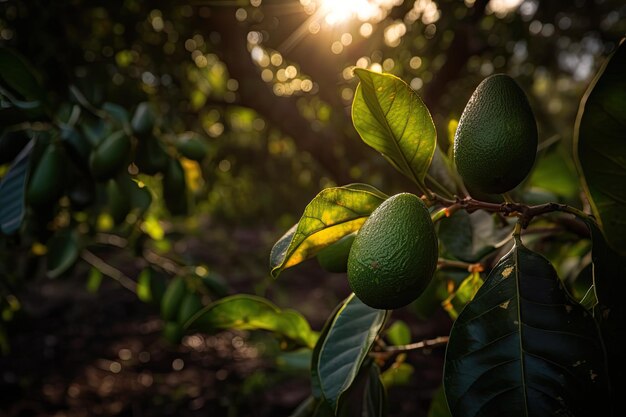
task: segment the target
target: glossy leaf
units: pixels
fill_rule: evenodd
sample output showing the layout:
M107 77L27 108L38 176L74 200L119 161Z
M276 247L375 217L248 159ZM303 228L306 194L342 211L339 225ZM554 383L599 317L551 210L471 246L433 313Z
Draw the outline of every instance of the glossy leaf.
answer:
M314 256L322 249L346 235L359 229L373 210L377 208L386 198L382 193L373 187L363 184L353 184L341 187L328 188L320 192L306 207L300 221L278 240L272 249L270 257L271 274L275 278L284 270Z
M459 259L468 262L476 262L504 242L502 241L509 236L512 230L512 226L502 227L496 224L493 215L483 211L477 211L470 214L463 210L457 212L449 218L441 219L439 227L439 238L445 248L450 254Z
M186 327L196 330L209 332L218 329L265 330L274 332L304 346L314 348L318 336L316 332L312 331L306 319L297 312L290 310L282 310L264 298L251 295L240 294L223 298L205 307L186 323Z
M500 260L474 298L462 312L452 328L447 349L444 376L445 392L452 415L456 417L475 416L513 416L535 417L559 415L576 416L605 415L607 384L602 343L593 317L567 294L552 265L544 257L526 249L517 238L514 248Z
M575 130L575 153L582 182L593 211L610 246L621 255L626 255L626 220L624 216L626 209L626 79L626 42L622 41L618 48L605 64L592 83L581 102Z
M379 152L389 160L395 168L414 181L424 190L424 180L436 147L436 131L431 115L419 96L403 81L391 74L381 74L358 68L354 71L361 81L356 91L352 109L352 115L354 126L364 142Z
M586 223L590 231L593 245L592 250L592 264L593 284L586 298L590 298L593 305L596 318L599 322L607 353L608 365L614 396L621 392L618 387L623 386L623 349L626 344L626 332L624 332L624 321L626 316L624 298L626 291L626 257L622 257L608 246L601 231L592 219L588 219ZM626 404L615 397L611 402L614 408L614 415L626 415Z
M51 278L57 278L74 265L80 254L80 245L78 232L75 230L64 229L56 233L47 243L48 250L47 257L47 275Z
M333 409L337 409L340 396L351 386L376 337L380 331L387 316L387 311L374 309L361 302L353 293L337 314L321 347L317 367L321 390L324 397Z
M321 385L318 373L318 363L321 350L338 312L342 309L345 304L350 298L348 298L337 305L325 323L321 331L318 339L312 353L311 365L310 369L311 375L311 387L312 393L315 398L320 399L327 405L326 401L323 398L321 389Z
M18 231L22 223L25 212L25 192L29 169L30 161L29 157L34 147L34 140L31 140L20 152L15 159L9 169L0 182L0 231L4 234L12 234Z
M366 381L363 399L363 411L361 415L363 417L383 417L387 415L386 390L381 380L380 368L374 363L369 366L368 373L368 377Z

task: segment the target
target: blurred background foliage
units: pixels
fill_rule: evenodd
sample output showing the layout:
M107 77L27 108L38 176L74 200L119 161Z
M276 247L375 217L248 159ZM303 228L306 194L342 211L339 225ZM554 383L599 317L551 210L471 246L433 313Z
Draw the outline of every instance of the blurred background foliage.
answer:
M447 149L451 125L458 119L466 101L479 81L492 73L505 72L515 77L530 97L539 122L541 141L563 141L569 151L574 118L580 96L603 56L614 47L626 29L624 3L612 0L553 2L502 0L494 1L412 1L372 0L356 14L347 7L335 9L320 1L202 1L190 3L123 1L108 2L86 1L11 1L0 4L1 41L26 57L37 70L54 103L68 98L68 85L76 85L94 105L109 101L130 109L146 99L158 107L161 134L195 131L205 136L216 152L203 168L208 172L207 195L200 207L228 220L272 222L288 215L281 225L293 224L294 216L314 192L329 185L358 181L369 182L390 192L406 185L374 153L359 144L348 114L356 83L351 69L358 66L392 73L407 81L425 100L436 123L442 148Z
M185 277L188 290L202 297L203 302L241 291L271 296L278 306L297 307L317 331L337 302L348 292L346 284L321 273L314 265L295 269L280 285L269 285L267 258L273 241L298 220L304 207L322 187L367 181L390 195L400 191L414 191L413 185L358 139L350 118L350 108L357 83L352 70L357 67L396 74L418 92L432 113L442 151L448 150L462 111L474 88L487 76L504 71L514 77L529 97L539 124L540 151L534 172L516 192L528 203L559 201L580 205L578 178L571 158L574 121L582 94L603 60L626 32L626 4L620 0L576 0L565 2L533 0L201 0L189 2L122 0L0 0L0 44L22 59L44 93L28 98L30 91L12 91L0 82L0 176L5 177L13 160L31 136L36 138L32 160L41 162L47 152L62 143L63 168L50 201L27 207L20 235L0 237L1 350L9 352L8 334L35 338L33 353L52 348L57 359L84 347L54 348L59 341L33 336L45 330L34 325L26 334L10 321L25 310L45 327L60 308L51 294L74 303L78 293L100 291L98 309L104 327L138 314L135 298L104 301L112 289L100 281L104 273L149 302L158 291L149 282L167 284L167 277ZM269 365L252 361L270 351L286 369L307 367L307 357L279 356L278 344L264 340L262 348L235 331L209 339L186 338L181 348L186 361L217 369L215 380L198 382L196 374L182 377L191 387L212 386L216 390L206 398L215 413L258 411L258 415L283 415L303 398L276 400L293 386L275 392L267 388L285 377L263 372ZM96 350L98 355L118 355L97 369L115 373L119 363L138 372L138 381L145 387L142 352L154 361L168 362L169 369L150 369L154 374L182 370L179 360L151 345L153 338L137 346L113 344L110 351ZM587 272L589 241L568 235L539 243L565 279ZM449 273L439 281L453 285L432 285L440 300L412 311L419 317L430 316L441 300L451 315L457 314L481 276ZM131 139L118 172L95 180L90 154L118 130ZM6 402L16 386L32 387L36 369L24 380L4 373ZM168 412L178 412L179 398L196 397L173 390L150 406L166 403ZM439 381L440 361L420 358L431 381ZM132 327L127 331L152 334L162 326L158 320ZM81 287L58 281L53 292L46 277L81 277ZM94 346L67 329L54 326L57 336ZM425 393L419 406L395 411L422 415L432 392ZM15 132L28 132L17 150L4 147ZM39 293L22 289L23 278L37 282ZM19 107L31 99L42 100L41 110ZM92 388L102 397L124 394L114 388L101 395L99 382ZM65 387L70 405L84 398ZM82 310L64 312L66 321L76 321ZM76 145L74 132L91 144L86 149ZM442 332L435 327L420 330L423 335L437 336ZM183 192L173 177L183 172ZM262 409L260 404L273 404L286 410ZM94 414L118 414L105 406ZM17 359L10 369L29 366ZM92 308L86 296L80 309ZM452 291L460 282L468 282L462 290ZM200 143L191 150L185 144L191 141ZM237 391L244 392L244 399L234 399ZM227 377L233 383L217 388ZM228 375L246 375L244 381ZM306 396L307 382L299 392ZM457 230L450 226L452 241ZM109 315L120 304L118 314Z

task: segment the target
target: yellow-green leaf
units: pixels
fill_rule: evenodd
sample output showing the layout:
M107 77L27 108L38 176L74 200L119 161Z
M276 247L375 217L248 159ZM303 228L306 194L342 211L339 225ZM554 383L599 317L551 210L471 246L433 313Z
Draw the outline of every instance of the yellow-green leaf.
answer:
M346 235L359 229L371 213L375 209L386 199L385 195L373 187L363 184L352 184L348 186L329 188L322 191L307 205L299 222L277 241L271 252L270 258L271 274L275 278L284 270L314 256L322 249Z

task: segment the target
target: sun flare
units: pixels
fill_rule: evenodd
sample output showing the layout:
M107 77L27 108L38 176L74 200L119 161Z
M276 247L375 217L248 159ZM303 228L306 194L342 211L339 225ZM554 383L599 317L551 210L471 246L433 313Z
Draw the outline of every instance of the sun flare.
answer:
M335 25L343 23L355 18L363 22L378 18L389 8L395 3L395 0L319 0L319 9L328 25Z

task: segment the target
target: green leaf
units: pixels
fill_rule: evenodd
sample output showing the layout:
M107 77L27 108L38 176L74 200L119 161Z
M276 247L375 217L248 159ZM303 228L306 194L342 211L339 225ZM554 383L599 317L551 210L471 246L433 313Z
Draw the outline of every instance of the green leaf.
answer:
M43 101L45 97L45 93L29 65L21 57L4 47L0 47L0 82L18 93L27 100Z
M493 216L485 211L480 210L470 214L463 210L459 210L450 217L442 219L439 226L439 238L445 248L450 254L459 259L468 262L475 262L502 244L504 239L510 236L513 226L502 227L497 225Z
M362 417L383 417L387 415L386 390L381 380L380 368L373 362L369 369L369 370L363 397L363 408Z
M282 371L289 372L299 372L303 371L308 374L312 357L312 350L309 348L302 348L294 351L284 352L279 353L276 359L276 367Z
M457 319L460 311L473 299L480 288L484 284L479 272L472 272L466 279L462 281L458 288L451 294L442 303L443 308L445 309L453 320Z
M102 281L103 275L101 271L94 267L92 267L89 273L86 287L88 292L93 293L97 293L100 287Z
M398 320L393 323L386 331L387 339L394 345L405 345L411 343L411 332L409 327L403 320Z
M311 375L311 385L312 393L315 398L320 399L327 405L326 401L323 398L321 389L321 385L318 373L318 363L321 350L331 328L337 314L349 299L346 299L336 306L334 310L330 315L320 333L319 337L313 350L310 369Z
M33 139L22 149L13 162L8 171L2 179L0 183L0 231L4 234L9 235L18 231L22 223L25 212L25 198L24 198L28 175L30 162L30 155L33 149L35 140Z
M47 275L51 278L57 278L69 269L75 263L79 256L80 252L80 245L78 231L71 229L64 229L57 232L47 243L48 250L47 257Z
M437 389L437 390L431 401L431 403L428 412L427 417L452 417L450 412L448 406L443 385Z
M614 391L614 395L620 395L617 387L621 387L623 383L622 363L623 359L623 349L626 344L626 332L624 332L625 311L624 294L626 294L626 257L622 257L608 246L602 233L592 218L585 221L590 231L592 240L592 274L593 284L588 294L583 299L590 298L590 304L594 305L595 317L599 323L606 349L609 373ZM624 415L626 411L626 404L614 397L612 403L615 408L614 415Z
M388 313L384 310L374 309L362 303L353 293L337 314L321 347L317 367L317 373L319 377L322 394L333 409L337 410L339 398L352 384L376 337L382 328Z
M300 221L278 240L272 249L270 256L271 275L275 278L285 269L298 264L316 255L320 250L348 234L358 230L372 212L385 200L386 196L373 187L363 184L352 184L342 187L328 188L320 192L306 207Z
M195 330L210 332L216 329L261 330L271 331L309 348L314 348L318 336L316 332L312 331L306 319L297 312L290 310L282 310L264 298L251 295L239 294L221 299L205 307L187 322L185 327Z
M412 376L414 372L414 368L411 364L404 362L400 363L395 363L390 367L383 372L381 376L382 382L387 389L394 386L405 386L409 384Z
M352 106L352 115L354 126L364 142L382 154L397 169L418 184L422 192L426 192L424 180L436 147L436 131L431 115L419 96L403 81L391 74L381 74L358 68L354 72L360 79Z
M517 238L514 248L500 260L472 301L463 310L452 328L446 354L444 373L445 392L451 412L455 417L476 416L515 416L534 417L560 415L577 416L606 415L604 408L607 404L607 376L605 371L603 347L596 324L591 315L568 295L554 269L547 259L526 249Z
M609 245L621 255L626 255L626 219L623 215L626 211L626 76L626 42L622 41L612 56L607 60L587 91L581 102L575 128L574 149L583 187L588 197L594 214L598 220Z
M528 181L531 185L553 193L566 199L571 199L576 197L579 192L579 186L575 167L572 162L571 158L560 145L557 148L547 153L538 156L537 160Z

